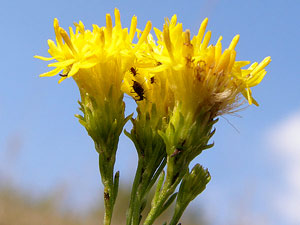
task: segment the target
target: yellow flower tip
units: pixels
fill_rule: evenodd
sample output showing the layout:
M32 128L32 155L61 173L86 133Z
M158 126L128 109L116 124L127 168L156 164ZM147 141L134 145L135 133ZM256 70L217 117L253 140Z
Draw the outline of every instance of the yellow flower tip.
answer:
M177 16L178 15L174 14L171 19L170 24L171 25L175 26L177 23Z
M54 18L54 22L53 23L54 29L57 29L59 26L59 22L57 18Z
M112 33L112 22L111 15L110 14L106 14L106 29L108 33L108 36L111 37Z
M254 75L258 73L264 69L271 61L271 57L269 56L265 58L261 63L257 65L253 71L252 70L251 74Z
M170 37L170 33L168 24L166 24L168 23L164 24L163 31L163 38L166 48L168 51L170 57L172 61L174 61L173 50L172 43Z
M228 49L226 49L222 55L216 68L216 71L222 71L222 70L224 71L227 67L230 59L231 53L232 52Z
M263 61L265 65L265 67L272 61L270 56L269 56L267 57L266 57Z
M60 28L59 31L62 37L67 45L73 53L73 54L77 54L77 52L74 47L66 31L62 28Z
M252 105L252 94L250 88L247 87L246 91L247 95L247 97L249 105Z
M148 35L149 35L150 31L151 31L152 25L151 21L148 21L144 30L142 33L142 34L137 44L136 49L138 49L141 44L146 40Z
M79 21L79 23L74 22L74 24L73 22L74 26L77 28L76 31L78 29L80 33L84 34L85 30L84 23L83 25L82 21Z
M44 61L49 61L54 59L54 57L45 57L37 55L36 55L33 57Z
M61 77L58 82L58 84L59 84L68 77Z
M118 29L122 29L120 16L120 12L119 11L116 7L114 11L115 19L115 25L117 28Z
M49 77L57 75L62 69L63 68L56 68L48 72L41 74L40 73L40 77Z
M57 17L56 19L55 17L54 22L53 24L56 37L57 41L59 46L62 46L63 44L62 39L60 35L59 30L60 26L59 28L59 23Z
M200 44L203 38L208 22L208 18L205 18L201 24L197 35L198 40L198 44Z
M253 98L252 97L252 101L254 105L258 107L259 105L257 101Z
M134 15L132 18L131 23L129 36L131 41L133 40L136 30L137 24L137 17Z
M79 21L79 26L84 30L85 29L84 25L82 21Z
M201 49L206 49L208 45L211 38L211 33L213 32L209 31L208 31L205 36L203 42L201 46Z
M184 33L184 43L186 44L190 44L190 31L188 28Z
M233 38L229 47L230 50L236 49L235 48L239 40L240 36L239 34L237 35Z
M221 43L221 42L223 38L224 37L220 36L217 42L217 44L220 43Z

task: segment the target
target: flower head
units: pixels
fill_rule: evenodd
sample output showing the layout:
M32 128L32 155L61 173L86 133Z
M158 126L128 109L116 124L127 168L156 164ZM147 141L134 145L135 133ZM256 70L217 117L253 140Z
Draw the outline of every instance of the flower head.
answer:
M80 121L86 128L91 137L98 142L109 142L111 136L118 138L126 121L124 114L125 105L123 102L123 94L121 87L125 73L132 67L137 56L140 47L144 42L151 28L151 23L148 22L142 35L140 36L137 44L132 43L137 29L137 18L133 15L130 30L122 28L119 10L115 9L115 26L113 26L110 14L106 14L106 26L102 27L93 24L93 31L84 28L83 22L75 23L75 32L70 26L69 34L62 28L60 27L57 19L54 20L54 29L56 37L56 43L50 39L48 42L49 48L48 52L53 57L49 58L38 56L35 57L44 60L50 60L54 59L58 62L48 64L49 67L56 67L51 71L40 75L43 76L53 76L60 73L60 82L72 76L79 87L81 98L81 109L84 113L83 117L79 116Z
M237 105L238 98L240 94L244 95L250 104L257 104L257 102L253 99L250 88L260 83L266 73L264 69L271 61L270 57L265 58L260 64L255 63L246 69L241 69L251 62L245 61L235 61L236 53L235 48L239 39L239 35L234 37L229 47L222 52L221 36L215 45L209 45L211 35L211 31L205 32L208 20L206 18L201 25L198 34L192 38L189 30L183 31L182 24L177 22L177 18L175 14L171 20L167 20L162 31L154 28L158 41L158 45L149 45L152 49L151 54L154 59L162 64L151 69L154 74L163 72L164 76L168 80L170 88L174 93L175 97L175 101L179 101L183 105L182 109L186 112L192 112L197 114L199 111L205 109L211 111L214 116L228 112Z
M154 30L157 37L157 44L152 37L148 38L147 54L143 55L144 63L141 67L143 72L147 70L148 77L146 80L152 77L165 81L166 89L172 98L172 104L169 104L167 127L161 130L160 134L164 140L168 157L168 171L169 177L180 177L184 170L193 159L205 149L211 147L208 143L209 140L214 133L212 129L217 116L230 112L237 108L241 104L240 100L240 96L245 96L249 103L258 105L252 95L250 88L260 83L266 73L264 68L270 63L271 58L267 57L260 63L254 63L249 67L245 69L243 67L249 64L249 61L236 61L236 53L235 48L239 39L239 35L235 36L227 49L222 51L221 36L215 45L209 45L211 35L211 31L205 32L208 20L206 19L202 22L197 35L192 38L189 30L184 31L181 23L177 23L177 17L175 14L170 21L167 18L162 31L156 28ZM151 95L151 102L158 102L163 101L166 97L162 97Z

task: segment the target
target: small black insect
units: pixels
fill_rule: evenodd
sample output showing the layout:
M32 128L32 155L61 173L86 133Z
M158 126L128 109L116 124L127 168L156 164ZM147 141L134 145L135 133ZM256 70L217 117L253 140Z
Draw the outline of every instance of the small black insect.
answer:
M132 68L131 66L130 71L133 75L134 76L135 76L139 73L137 73L137 69L133 67Z
M135 101L141 101L145 98L144 95L144 90L142 86L139 82L133 80L133 85L132 87L134 91L138 96L135 96L140 98Z
M59 74L59 76L63 77L67 77L68 76L68 72L67 74Z
M150 81L152 85L155 81L155 80L154 76L150 78Z

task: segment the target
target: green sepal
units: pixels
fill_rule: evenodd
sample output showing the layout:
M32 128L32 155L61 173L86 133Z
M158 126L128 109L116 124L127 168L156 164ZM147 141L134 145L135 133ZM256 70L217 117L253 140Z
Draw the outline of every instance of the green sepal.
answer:
M158 215L157 216L157 217L161 215L174 201L176 198L178 193L177 192L173 194L172 194L163 206L160 211Z
M120 172L118 171L115 173L113 186L114 192L113 190L114 195L113 204L113 206L115 202L118 194L119 184L119 182Z
M165 176L165 172L163 171L162 171L158 181L157 184L154 196L151 204L152 206L155 205L159 197L160 192L162 187Z

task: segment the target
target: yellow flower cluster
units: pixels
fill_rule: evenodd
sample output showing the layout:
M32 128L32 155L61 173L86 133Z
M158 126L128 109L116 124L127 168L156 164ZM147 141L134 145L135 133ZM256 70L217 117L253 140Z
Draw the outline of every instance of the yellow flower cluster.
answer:
M114 174L114 167L119 138L125 124L131 118L133 125L131 132L124 132L135 144L139 158L138 167L131 198L130 208L127 218L127 224L138 224L148 192L162 171L162 173L155 196L152 203L152 208L143 224L152 224L160 212L168 203L177 186L188 172L189 163L205 149L212 147L208 142L214 133L213 126L217 121L216 116L232 111L242 104L240 96L244 96L250 104L259 105L252 96L250 88L259 84L266 74L265 68L272 60L269 56L259 63L254 63L245 69L242 68L251 63L247 61L237 61L235 48L239 40L239 35L235 36L228 48L222 51L221 36L215 45L210 45L211 31L205 33L208 19L203 21L196 36L192 38L189 30L183 30L182 24L177 22L177 15L166 20L162 30L154 28L156 39L150 34L151 22L147 23L143 32L137 28L137 18L133 15L130 28L122 28L119 11L115 8L115 27L110 14L106 14L106 26L102 27L94 25L92 30L86 29L81 21L75 24L75 31L70 27L68 32L59 26L58 19L53 20L56 42L48 40L50 58L34 56L44 61L57 60L47 66L55 69L40 76L51 76L60 75L60 82L72 76L79 88L81 97L80 107L84 116L77 116L94 141L96 150L99 154L99 164L104 190L105 215L104 224L110 224L114 204L117 196L119 173ZM189 202L202 191L209 180L209 173L200 168L196 168L184 179L189 183L181 187L188 190L195 180L200 184L190 196L178 195L177 207L184 209ZM124 92L132 97L138 105L136 118L125 117ZM171 224L176 224L183 211L180 211ZM132 42L137 34L137 43ZM163 171L166 164L166 177Z
M93 31L86 30L82 22L75 23L76 28L75 33L71 26L69 30L70 35L62 28L59 26L57 18L54 21L54 28L57 45L52 40L48 40L49 49L48 51L52 58L48 58L39 56L34 57L44 60L50 60L54 59L59 62L52 63L47 66L52 67L56 67L54 70L40 75L43 76L52 76L56 75L62 71L60 82L69 77L73 77L79 87L82 99L87 94L99 100L106 99L112 90L113 98L117 100L122 95L121 86L125 72L129 69L135 59L135 53L144 42L151 29L151 23L148 22L143 33L139 39L139 42L133 46L132 41L137 29L137 18L133 16L129 33L127 28L122 28L120 18L119 10L115 9L115 25L113 28L111 14L106 15L106 27L93 26Z
M75 23L76 31L69 27L69 34L59 26L57 19L54 20L54 27L57 45L52 40L48 41L51 58L35 56L43 60L58 60L48 66L57 68L40 76L54 76L62 71L60 82L68 77L73 77L79 87L82 99L87 94L98 99L105 99L112 89L114 100L124 92L133 97L142 110L149 110L154 102L158 111L166 115L179 101L182 105L183 114L190 112L196 113L201 109L211 111L214 116L220 115L233 109L238 105L239 95L241 94L252 104L258 105L252 96L250 88L260 83L266 73L264 69L272 59L268 56L260 63L253 63L248 69L241 69L251 62L245 61L235 61L236 53L235 48L239 39L239 35L234 37L229 47L222 52L221 36L215 45L209 45L212 31L205 32L208 20L203 20L197 35L191 39L189 30L183 31L182 24L177 22L177 15L173 16L171 20L166 20L162 31L154 28L157 39L157 44L150 32L152 23L148 22L143 32L137 29L137 18L133 17L129 31L121 26L119 10L115 9L115 27L112 26L112 20L109 14L106 15L106 27L99 27L93 24L93 31L86 30L81 22ZM136 30L138 38L138 44L132 43Z
M136 76L129 78L125 76L125 84L127 84L127 93L129 93L130 87L135 85L129 82L134 79L143 79L137 81L143 85L145 99L160 104L166 98L170 100L170 91L173 93L175 102L180 102L182 105L183 114L190 112L196 113L200 110L205 110L210 111L215 116L225 113L235 108L238 104L239 94L243 94L250 104L258 105L252 96L250 88L260 83L266 73L264 69L272 59L268 56L260 63L253 63L248 69L241 69L251 62L245 61L235 61L236 55L235 48L239 39L239 35L234 37L229 47L222 52L221 36L215 45L209 45L211 35L211 31L205 32L208 20L207 17L202 23L197 35L191 39L189 30L183 31L182 24L177 22L177 18L175 14L170 21L167 19L162 31L154 28L155 33L157 37L157 45L151 35L148 36L148 45L145 50L145 53L140 63L142 78ZM168 106L175 105L169 102ZM136 94L131 92L132 97ZM167 96L165 89L169 93ZM159 93L162 88L163 92Z

